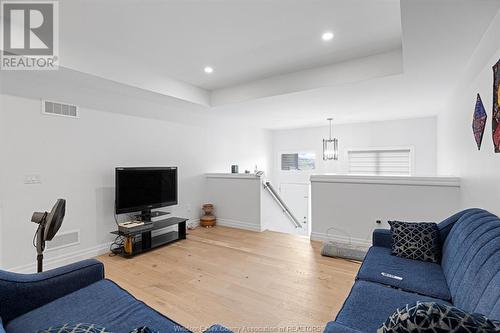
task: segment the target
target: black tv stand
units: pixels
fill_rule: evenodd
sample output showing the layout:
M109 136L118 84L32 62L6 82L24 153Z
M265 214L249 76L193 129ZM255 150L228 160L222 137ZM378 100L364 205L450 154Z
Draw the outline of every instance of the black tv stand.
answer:
M121 249L118 249L119 254L124 257L131 257L137 254L145 252L160 246L166 245L186 238L186 226L187 218L175 217L171 217L155 222L151 222L150 229L127 233L116 231L111 232L112 234L120 236L124 238L124 243ZM173 231L161 234L153 237L152 235L152 231L161 229L178 224L178 231Z
M145 211L140 211L142 212L134 217L136 217L143 221L147 222L151 221L152 218L158 217L170 214L170 212L159 211L155 211L153 212L150 210L143 210Z

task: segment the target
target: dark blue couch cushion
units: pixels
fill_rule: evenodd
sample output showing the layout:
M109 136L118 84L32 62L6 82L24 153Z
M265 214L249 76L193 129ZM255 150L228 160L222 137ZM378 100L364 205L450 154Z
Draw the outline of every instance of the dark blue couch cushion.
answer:
M443 246L443 253L442 266L450 291L454 305L468 312L477 312L495 320L500 320L500 220L494 215L478 208L467 212L453 226Z
M333 321L328 322L323 333L361 333L361 332L345 326Z
M441 267L439 264L413 260L391 255L391 249L384 247L377 247L375 246L370 248L358 273L357 279L379 283L403 289L404 290L446 300L450 300L451 296L447 286L446 280ZM404 278L399 280L382 275L382 272Z
M373 232L372 238L373 246L381 247L392 248L392 238L391 231L388 229L375 229Z
M396 309L404 306L410 303L414 303L418 301L431 302L436 302L442 304L450 304L443 300L406 292L375 283L358 280L351 290L350 294L336 318L336 322L347 327L364 332L375 332Z
M470 208L457 213L440 222L438 225L438 227L440 231L440 239L443 244L446 240L451 230L456 222L466 214L470 212L472 212L480 210L481 209L475 208Z
M66 323L78 323L82 322L93 323L100 325L115 333L127 333L138 327L147 326L162 333L181 332L189 332L189 331L139 301L111 281L107 280L102 280L89 286L67 295L29 312L9 322L6 327L7 333L22 333L33 332Z
M0 271L0 316L5 326L11 320L23 314L35 309L56 299L92 284L104 278L104 265L95 259L89 259L40 273L32 274L22 274Z

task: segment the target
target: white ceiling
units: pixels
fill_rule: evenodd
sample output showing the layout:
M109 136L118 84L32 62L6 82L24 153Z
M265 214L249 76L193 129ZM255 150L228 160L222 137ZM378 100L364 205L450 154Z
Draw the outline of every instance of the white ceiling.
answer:
M190 0L145 1L111 0L107 1L73 0L61 2L61 61L66 69L60 73L36 73L36 83L26 90L26 82L34 79L34 74L3 73L2 91L12 94L38 96L42 84L45 96L65 98L60 91L86 90L93 96L100 92L110 91L110 96L123 95L124 102L104 102L102 98L80 98L79 103L83 106L86 102L96 109L101 103L109 110L175 121L189 121L206 116L271 129L324 125L327 116L334 116L337 123L394 119L437 115L444 106L467 67L476 47L500 8L500 0L368 0ZM321 33L329 28L337 35L331 43L325 45L320 38ZM207 63L215 68L215 72L209 76L202 72ZM138 107L139 96L152 102L143 108Z
M343 83L321 88L263 98L249 99L243 102L214 107L211 113L243 121L250 125L259 126L272 129L325 125L325 118L333 116L336 123L371 121L432 116L436 116L445 106L468 66L469 61L482 37L500 8L500 1L448 0L401 0L403 43L403 74L368 79L363 81ZM274 79L270 78L266 84L271 84Z
M117 71L138 66L169 78L173 78L207 90L212 90L276 75L330 64L349 59L362 57L402 47L399 0L179 0L110 0L106 1L90 0L60 1L60 35L61 61L68 67L79 70L88 68L93 63L92 69L99 76L99 68L118 66ZM324 42L320 35L325 31L333 31L336 37L330 42ZM203 70L208 64L214 68L214 74L206 75Z

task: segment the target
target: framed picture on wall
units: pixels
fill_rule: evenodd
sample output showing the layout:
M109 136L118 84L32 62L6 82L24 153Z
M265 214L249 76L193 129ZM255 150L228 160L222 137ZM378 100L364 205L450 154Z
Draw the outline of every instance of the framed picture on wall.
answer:
M487 114L479 94L477 94L472 126L475 139L479 151L481 148L481 146L487 119Z
M493 141L496 153L500 153L500 110L499 106L500 94L500 59L493 67L494 78L493 87L493 98L492 129Z

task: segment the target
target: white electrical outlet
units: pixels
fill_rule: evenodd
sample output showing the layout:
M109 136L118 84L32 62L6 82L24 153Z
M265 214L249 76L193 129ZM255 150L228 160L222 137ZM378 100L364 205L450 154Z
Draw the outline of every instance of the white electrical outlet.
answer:
M24 177L24 184L41 184L41 178L40 174L26 174Z

